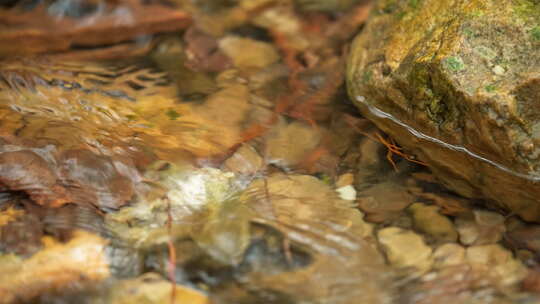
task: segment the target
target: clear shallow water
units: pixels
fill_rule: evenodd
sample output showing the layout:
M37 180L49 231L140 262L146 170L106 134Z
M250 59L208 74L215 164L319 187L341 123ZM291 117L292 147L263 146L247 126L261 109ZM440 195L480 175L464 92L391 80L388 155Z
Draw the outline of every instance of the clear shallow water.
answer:
M351 202L340 199L331 181L337 172L335 167L326 168L327 181L301 173L312 169L319 159L304 169L303 160L314 153L323 140L322 132L334 132L323 125L314 126L279 115L275 124L266 120L275 115L271 108L250 103L252 99L262 98L237 76L230 79L213 93L196 103L179 98L172 78L155 68L134 64L122 68L101 63L61 63L26 60L3 63L2 70L1 110L3 114L2 181L8 191L23 193L22 200L30 200L46 213L40 235L78 228L97 233L111 242L107 254L113 278L133 277L152 270L167 275L165 246L170 239L175 244L192 244L191 252L183 252L175 272L179 283L195 286L199 280L208 285L210 295L240 280L266 299L281 293L292 299L311 301L320 298L333 303L349 303L352 298L370 301L389 301L390 297L381 283L391 280L382 258L372 243L364 239L371 231ZM253 231L276 234L284 245L261 251L256 243L269 241L253 235ZM242 143L243 130L257 123L266 124L267 130L254 141ZM228 278L206 274L205 265L197 266L197 259L210 259ZM15 196L3 203L19 209L25 206L15 202ZM40 247L37 241L23 254L32 254ZM136 80L145 89L133 90L130 80ZM169 205L173 229L167 231ZM54 214L53 207L71 211ZM262 116L258 123L252 113Z
M242 26L214 37L193 30L149 40L152 51L141 56L104 61L75 58L68 54L27 57L0 61L0 269L0 290L10 302L21 301L107 303L142 302L160 294L159 303L169 299L171 278L178 284L177 301L191 293L181 288L199 291L190 301L221 303L422 303L441 298L448 302L507 303L534 300L509 287L500 291L484 271L473 272L469 263L427 274L415 270L416 265L396 262L378 239L381 230L390 227L421 233L413 213L407 207L416 202L435 207L453 224L464 213L468 217L474 203L443 189L424 167L393 156L397 170L388 162L386 149L376 135L378 131L359 115L345 97L337 54L328 49L306 56L304 70L292 72L291 56L271 47L280 38L272 35L273 19L297 20L290 11L270 11L269 15L255 26ZM421 248L433 252L442 245L438 239L423 230ZM235 53L266 54L261 58L234 57ZM195 11L194 16L202 20L207 11ZM205 29L220 27L209 21ZM225 20L234 14L222 13ZM430 283L434 276L441 284ZM408 247L398 251L417 250Z

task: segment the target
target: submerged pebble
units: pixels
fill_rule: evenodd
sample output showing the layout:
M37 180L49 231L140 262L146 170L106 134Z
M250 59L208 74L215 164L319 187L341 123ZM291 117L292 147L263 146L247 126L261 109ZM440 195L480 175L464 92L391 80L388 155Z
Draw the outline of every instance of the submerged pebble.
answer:
M438 206L430 206L420 203L415 203L407 208L411 212L414 223L414 227L420 231L434 238L438 242L453 242L457 241L458 235L453 223L450 219L440 214Z
M432 249L426 245L422 237L412 231L394 227L389 227L381 230L376 234L390 263L397 268L402 268L405 272L416 275L420 275L430 270L433 264Z
M487 281L499 286L510 286L515 284L524 279L527 274L527 271L523 264L513 256L512 252L497 244L487 245L471 246L466 249L466 260L471 266L474 272L480 273Z
M177 284L173 285L158 274L154 273L148 273L136 278L122 281L117 283L111 288L112 292L106 299L107 303L116 304L127 304L131 303L152 304L168 303L175 304L205 304L210 303L208 297L201 292L191 288ZM175 290L175 296L174 301L171 301L171 291L173 287ZM101 300L95 299L92 303L102 303Z

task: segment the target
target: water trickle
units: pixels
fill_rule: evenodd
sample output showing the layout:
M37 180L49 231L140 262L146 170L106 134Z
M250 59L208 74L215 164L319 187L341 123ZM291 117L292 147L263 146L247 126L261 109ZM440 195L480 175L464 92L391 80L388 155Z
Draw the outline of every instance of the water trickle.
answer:
M387 119L399 126L407 130L412 135L420 139L435 143L448 149L461 152L486 163L512 175L535 182L540 181L540 175L531 173L527 174L520 173L505 166L475 153L463 146L451 144L434 137L430 136L415 129L390 114L379 109L369 104L364 96L357 96L356 100L363 105L374 115L381 118Z

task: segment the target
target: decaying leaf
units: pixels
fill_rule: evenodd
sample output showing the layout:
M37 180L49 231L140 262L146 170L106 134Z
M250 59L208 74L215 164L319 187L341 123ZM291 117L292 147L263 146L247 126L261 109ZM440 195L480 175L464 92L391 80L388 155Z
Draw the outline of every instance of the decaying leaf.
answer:
M70 197L66 190L58 184L58 177L47 162L38 154L30 150L24 150L20 151L12 151L0 152L0 187L3 186L6 190L19 191L25 191L36 203L52 207L62 205L70 201Z

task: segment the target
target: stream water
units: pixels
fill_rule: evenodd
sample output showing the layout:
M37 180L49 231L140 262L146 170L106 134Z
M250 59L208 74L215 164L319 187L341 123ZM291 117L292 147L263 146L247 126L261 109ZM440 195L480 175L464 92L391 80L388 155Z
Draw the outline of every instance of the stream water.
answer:
M343 85L341 47L351 37L335 35L340 18L352 17L344 13L306 13L290 2L278 5L270 1L221 1L215 5L196 1L11 1L0 10L0 85L0 303L316 303L538 303L534 294L523 288L523 280L534 278L535 246L512 243L512 232L527 233L528 226L515 217L503 217L443 188L424 166L388 152L402 150L358 113L347 97ZM42 40L48 39L71 40L63 46ZM8 43L18 36L18 48ZM316 24L326 23L329 33Z

